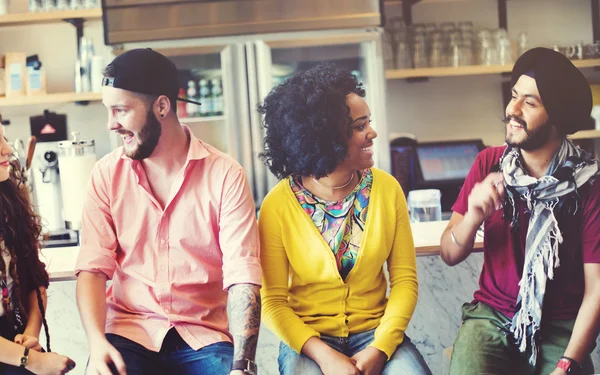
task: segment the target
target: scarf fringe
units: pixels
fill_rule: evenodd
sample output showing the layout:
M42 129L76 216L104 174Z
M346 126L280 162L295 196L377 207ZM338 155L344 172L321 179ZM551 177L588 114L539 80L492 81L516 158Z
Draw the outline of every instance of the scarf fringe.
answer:
M516 343L521 353L531 349L530 364L536 365L539 345L537 341L542 319L543 303L548 279L554 279L554 268L560 267L559 246L563 241L556 216L557 212L573 215L579 210L579 198L577 188L599 175L599 162L577 147L570 141L565 139L548 169L547 175L537 179L529 176L523 166L519 149L508 147L500 160L500 164L506 185L505 216L512 212L510 226L513 233L519 225L518 219L517 199L524 201L531 215L526 239L525 258L517 303L517 310L511 324L511 329Z

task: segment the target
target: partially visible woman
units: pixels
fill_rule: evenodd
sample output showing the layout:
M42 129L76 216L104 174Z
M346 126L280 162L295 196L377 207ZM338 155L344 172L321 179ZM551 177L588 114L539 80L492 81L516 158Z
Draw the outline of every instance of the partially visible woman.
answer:
M28 192L24 185L19 162L12 156L13 152L4 135L4 127L0 125L0 284L2 302L0 306L0 375L27 374L64 374L75 367L75 363L67 357L53 353L44 353L38 341L42 323L45 327L48 346L50 341L44 315L46 302L46 289L50 281L44 265L39 259L39 242L41 227L39 218L30 204Z
M421 355L405 333L417 302L418 291L415 252L405 198L399 184L391 175L373 167L373 145L377 134L371 125L371 113L364 99L365 92L354 76L331 65L322 65L297 74L271 92L259 110L263 115L266 131L264 159L271 171L281 180L263 200L259 217L263 278L263 321L282 341L279 354L279 368L282 375L300 374L352 375L431 374ZM386 298L388 284L384 272L385 262L389 271L390 295Z

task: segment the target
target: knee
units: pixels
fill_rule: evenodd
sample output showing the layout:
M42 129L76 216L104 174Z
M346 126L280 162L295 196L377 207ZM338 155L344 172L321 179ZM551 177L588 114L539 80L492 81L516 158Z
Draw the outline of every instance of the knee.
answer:
M282 375L322 375L320 368L316 362L304 355L296 353L293 349L282 343L280 346L278 361L279 367L279 373Z
M431 372L422 355L410 340L405 340L396 350L388 362L387 362L382 375L395 374L420 375L431 375Z

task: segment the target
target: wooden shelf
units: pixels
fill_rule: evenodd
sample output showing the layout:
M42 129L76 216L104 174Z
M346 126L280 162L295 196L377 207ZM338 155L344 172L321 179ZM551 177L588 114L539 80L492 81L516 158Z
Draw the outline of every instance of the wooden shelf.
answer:
M179 118L182 123L188 124L206 122L212 122L221 121L225 119L225 116L221 115L222 116L215 116L199 117L195 117Z
M584 130L577 132L574 134L568 136L568 138L574 140L591 139L600 138L600 130Z
M43 104L55 104L85 101L98 101L102 100L102 93L84 92L86 93L53 93L44 95L12 97L0 97L0 108L12 106L21 106Z
M472 66L450 67L429 68L409 69L386 70L385 74L387 79L425 78L430 77L468 76L473 75L495 74L506 73L511 73L513 65L493 65L491 66ZM588 68L600 66L600 59L586 59L584 60L573 60L574 65L579 68Z
M38 12L5 14L0 16L0 26L9 26L35 24L40 24L61 22L67 19L84 19L88 20L99 19L102 17L102 9L98 8L96 9L75 10L44 12Z

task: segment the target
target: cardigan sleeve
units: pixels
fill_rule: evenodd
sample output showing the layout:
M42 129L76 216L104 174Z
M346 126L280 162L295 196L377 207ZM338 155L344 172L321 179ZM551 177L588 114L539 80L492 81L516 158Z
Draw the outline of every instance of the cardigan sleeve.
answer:
M395 233L391 251L387 260L390 282L390 295L385 310L375 334L374 340L371 345L385 353L390 359L396 349L404 341L404 335L417 303L418 291L418 285L416 269L416 256L410 223L407 204L403 193L398 183L394 179L396 194L396 212ZM390 186L386 191L393 190Z
M262 303L262 321L272 332L295 351L300 353L303 346L311 337L320 337L319 333L305 324L289 305L288 299L289 263L282 239L282 223L277 210L283 206L284 197L272 193L263 202L259 216L259 228L261 251L261 263L263 271L263 282L261 291Z

